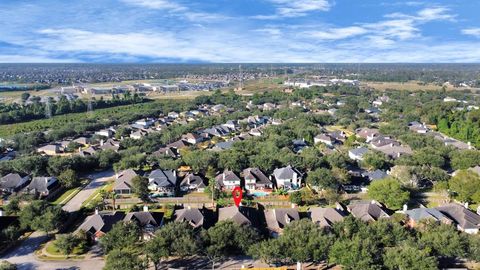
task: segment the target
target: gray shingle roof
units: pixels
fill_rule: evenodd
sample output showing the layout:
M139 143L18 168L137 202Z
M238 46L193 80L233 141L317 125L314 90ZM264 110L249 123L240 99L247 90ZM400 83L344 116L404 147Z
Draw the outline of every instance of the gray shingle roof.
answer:
M389 216L381 206L376 203L371 202L367 201L358 201L350 204L348 207L349 210L353 216L364 221L375 221L381 218L388 218Z
M435 208L443 214L447 216L451 219L463 229L476 229L480 228L480 216L477 214L467 209L462 205L454 203L451 203L446 205Z
M278 179L292 179L296 173L297 174L300 175L300 173L295 169L289 165L287 167L279 168L275 169L273 173L275 178Z
M248 180L255 179L257 184L269 185L273 183L272 182L259 168L248 168L243 171L243 177Z
M134 221L138 223L140 227L144 227L148 225L151 225L157 227L161 226L163 222L163 218L164 214L160 212L149 212L144 211L140 212L131 212L127 214L123 220L126 221Z
M269 230L279 232L285 227L292 222L300 219L299 213L297 209L293 208L277 208L273 209L269 209L264 211L266 223Z
M187 222L195 228L197 228L203 226L204 222L204 216L200 210L196 208L191 208L193 209L184 208L186 209L180 209L176 210L174 214L175 218L175 222Z
M106 213L101 213L92 215L86 218L84 222L81 224L77 230L78 231L82 230L82 231L94 233L101 231L101 232L106 233L112 229L113 225L122 220L126 215L122 212L108 212Z
M417 222L426 219L433 219L439 221L443 219L449 219L438 210L434 208L418 208L416 209L412 209L405 212L406 215L411 219Z
M310 214L310 218L311 218L313 222L318 224L322 227L331 227L333 223L342 221L344 218L345 214L341 211L335 208L329 208L331 207L324 208L320 207L316 207L309 210Z
M153 171L152 171L148 177L150 182L154 182L157 186L162 187L175 187L177 182L177 180L176 173L172 170L164 170L158 169Z

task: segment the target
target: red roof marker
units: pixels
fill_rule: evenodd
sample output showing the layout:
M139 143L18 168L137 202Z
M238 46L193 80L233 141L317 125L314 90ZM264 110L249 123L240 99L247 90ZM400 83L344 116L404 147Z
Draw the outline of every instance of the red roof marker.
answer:
M242 199L243 193L243 192L241 188L237 186L233 190L232 195L236 206L239 207L240 204Z

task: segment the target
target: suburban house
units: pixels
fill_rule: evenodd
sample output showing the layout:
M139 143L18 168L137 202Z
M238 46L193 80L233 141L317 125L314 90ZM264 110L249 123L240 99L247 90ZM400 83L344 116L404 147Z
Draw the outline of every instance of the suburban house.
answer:
M110 129L103 129L101 130L100 130L96 132L95 131L95 135L102 136L108 138L112 138L114 134L114 132Z
M400 145L398 146L390 144L385 146L377 147L376 151L377 150L394 159L398 158L404 155L409 155L414 154L412 150L409 146L405 145Z
M80 144L84 146L88 146L90 143L90 142L89 138L84 137L81 137L74 139L73 142Z
M238 123L238 121L234 120L228 120L225 124L221 125L224 126L230 129L231 130L235 130L239 128L240 127Z
M23 177L16 173L10 173L0 178L0 190L4 192L12 193L17 192L21 189L27 185L30 178L28 175L24 177Z
M314 144L322 143L327 145L331 147L334 145L335 141L334 139L327 134L320 134L314 137Z
M130 138L137 140L138 140L148 135L148 132L147 132L143 130L139 130L135 131L130 134Z
M28 186L26 187L25 191L28 193L32 194L37 195L40 197L44 197L48 196L53 189L58 186L58 181L56 177L34 177Z
M382 218L390 218L389 214L388 214L381 204L373 200L374 201L359 201L353 202L347 206L347 210L355 217L363 221L369 222L370 221L376 221Z
M258 218L256 210L253 208L241 206L240 207L234 206L218 208L218 221L230 220L240 225L245 225L256 226Z
M129 222L136 222L139 227L142 230L144 239L150 239L154 236L155 231L163 225L163 221L164 213L162 212L149 212L147 206L144 206L143 211L135 212L129 212L122 221Z
M117 141L113 139L109 139L105 141L102 140L101 139L99 148L103 150L112 150L116 152L119 150L120 146L120 142Z
M194 228L194 229L203 227L205 223L205 217L201 210L197 208L186 208L182 209L179 209L175 210L174 215L174 221L177 222L186 222Z
M39 153L43 153L43 154L52 156L57 155L63 152L58 144L50 144L38 148L37 151Z
M241 179L232 171L228 170L225 170L224 172L220 174L215 177L216 183L216 185L223 189L229 190L233 190L236 186L240 187L241 183Z
M331 228L333 224L333 223L343 221L345 214L342 209L340 205L339 207L335 208L328 207L322 208L324 207L318 207L310 208L309 213L311 220L318 225L323 228Z
M348 151L348 155L350 159L358 161L362 161L363 160L363 156L369 151L368 148L363 147L359 147L359 148L352 149Z
M296 153L300 153L303 149L308 147L308 146L304 139L300 139L302 140L294 140L292 141L293 147L293 151Z
M370 145L375 149L388 145L395 146L399 146L400 144L399 142L389 137L383 136L378 136L370 141Z
M451 203L435 208L439 211L446 216L451 219L456 226L458 230L465 232L469 234L477 234L479 230L480 226L480 215L477 214L471 211L464 206L460 204L455 203Z
M110 212L100 213L96 209L93 215L87 217L83 223L78 227L77 232L81 231L86 233L86 234L91 240L95 242L111 230L114 224L123 220L125 216L124 212Z
M269 190L273 189L273 184L271 180L258 168L248 168L244 170L243 169L242 175L245 181L245 187L248 191L263 190L261 191Z
M336 141L344 142L346 140L347 136L345 132L340 130L337 130L330 132L328 135Z
M172 147L163 147L156 151L151 154L157 157L167 157L176 158L180 157L180 155L177 149Z
M176 194L177 182L177 175L175 170L166 170L156 169L150 173L148 177L149 183L148 189L154 192L163 196L173 196Z
M149 118L145 118L136 121L135 124L144 129L151 127L155 123L155 119Z
M376 137L381 135L378 129L362 128L355 130L356 134L356 136L361 138L365 139L367 143L374 139Z
M293 189L297 189L301 186L302 174L297 170L289 165L286 167L274 169L273 176L274 177L276 182L277 188Z
M179 140L178 140L174 142L167 144L167 147L172 148L174 148L178 150L184 148L188 147L188 146L185 142L185 141L181 139Z
M374 181L384 179L388 177L388 175L385 171L378 169L377 170L370 172L366 172L361 175L366 178L371 182L372 181Z
M188 143L194 145L204 141L204 138L201 136L197 134L192 133L188 133L182 136L182 140L186 141Z
M300 220L300 216L298 210L295 208L276 208L274 209L269 209L264 211L265 218L268 230L271 236L277 237L282 233L284 228L289 225L292 221Z
M408 217L407 225L412 228L419 226L419 222L426 221L448 224L452 224L454 222L449 218L447 217L438 210L434 208L416 208L418 209L413 209L405 211L404 210L404 214Z
M116 194L131 194L133 193L132 188L133 184L132 183L132 179L138 175L133 169L129 169L121 172L117 174L113 189Z
M422 134L426 134L428 131L428 129L425 124L422 124L416 121L412 122L410 122L408 126L411 131Z
M203 177L197 174L189 173L187 173L184 177L180 184L180 190L186 192L186 191L190 191L203 192L207 186Z

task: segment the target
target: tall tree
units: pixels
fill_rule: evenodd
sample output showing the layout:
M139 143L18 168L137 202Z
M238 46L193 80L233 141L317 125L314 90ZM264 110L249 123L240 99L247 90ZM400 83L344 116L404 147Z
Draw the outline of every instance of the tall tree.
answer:
M372 198L386 204L390 208L395 209L399 209L409 200L410 194L407 190L402 187L400 183L396 180L391 178L386 179L373 181L368 188L368 195Z

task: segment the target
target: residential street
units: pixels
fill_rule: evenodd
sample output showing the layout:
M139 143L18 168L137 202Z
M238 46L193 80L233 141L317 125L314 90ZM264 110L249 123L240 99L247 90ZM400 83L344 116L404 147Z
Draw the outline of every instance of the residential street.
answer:
M63 206L63 210L70 212L74 212L80 210L82 203L90 197L94 193L97 188L101 187L104 183L110 179L115 175L113 170L108 170L106 171L98 172L88 175L88 178L93 180L84 188L73 198L69 202Z
M41 244L45 242L47 239L46 235L40 232L34 232L16 247L0 258L6 260L12 263L18 264L18 269L25 270L36 269L40 270L61 269L67 269L71 270L76 269L90 269L88 270L102 269L104 262L101 258L92 258L87 260L77 261L39 261L34 254ZM74 212L79 210L83 202L88 199L91 194L98 188L102 186L109 179L114 176L113 169L92 174L87 177L93 180L63 207L64 210L68 212Z

